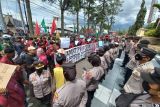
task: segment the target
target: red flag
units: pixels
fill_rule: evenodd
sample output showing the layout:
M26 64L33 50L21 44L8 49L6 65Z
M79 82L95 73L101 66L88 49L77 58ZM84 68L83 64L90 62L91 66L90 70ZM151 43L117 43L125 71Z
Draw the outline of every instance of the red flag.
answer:
M55 18L52 23L51 32L50 31L51 36L55 31L56 29L56 25Z
M39 28L38 22L36 22L35 31L35 35L39 36L40 34L40 26Z

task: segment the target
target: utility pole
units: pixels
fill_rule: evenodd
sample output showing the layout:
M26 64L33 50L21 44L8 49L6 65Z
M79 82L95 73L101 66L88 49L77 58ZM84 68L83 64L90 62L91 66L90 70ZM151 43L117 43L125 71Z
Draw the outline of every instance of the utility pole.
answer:
M21 18L22 24L22 26L25 33L25 23L23 17L21 6L20 0L17 0L19 8L19 13Z
M1 4L1 0L0 1L0 23L1 21L0 26L1 28L4 33L7 33L7 29L6 25L4 21L2 10Z
M23 5L25 16L26 25L28 32L29 30L29 26L27 16L25 3L25 0L23 0Z
M30 36L33 36L34 34L33 24L32 21L32 17L30 5L30 0L25 0L26 3L27 13L29 26Z

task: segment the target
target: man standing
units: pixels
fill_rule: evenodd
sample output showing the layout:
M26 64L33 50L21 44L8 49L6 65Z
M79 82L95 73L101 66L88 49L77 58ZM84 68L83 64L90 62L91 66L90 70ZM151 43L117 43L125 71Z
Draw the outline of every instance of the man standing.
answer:
M76 69L75 64L70 63L66 63L62 65L64 73L64 76L66 80L66 83L60 88L55 92L54 99L53 107L85 107L85 103L83 99L88 98L84 95L86 95L86 83L82 80L80 80L76 79Z

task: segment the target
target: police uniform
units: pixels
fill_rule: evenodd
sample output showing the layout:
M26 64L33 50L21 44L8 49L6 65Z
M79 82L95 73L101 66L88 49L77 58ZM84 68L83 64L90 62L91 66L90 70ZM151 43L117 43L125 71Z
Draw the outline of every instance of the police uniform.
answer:
M104 74L104 71L102 67L100 66L98 67L93 67L90 71L92 75L93 79L94 80L89 80L84 78L84 79L86 82L88 86L87 88L87 91L92 91L97 89L98 87L99 81ZM88 85L88 84L89 84L90 85Z
M133 101L132 102L129 107L160 107L160 104L153 103L152 101L148 100L151 96L149 94L145 94L143 95L142 95L138 97Z
M105 51L107 52L104 54L104 57L106 61L108 66L109 66L111 62L110 55L109 51Z
M136 45L138 44L132 43L131 44L131 48L129 52L129 57L131 58L135 55L136 51L135 51L137 46Z
M111 60L114 60L114 51L112 47L109 51Z
M139 63L136 59L135 61L135 56L132 56L131 60L127 63L126 67L132 70L138 66L139 64Z
M86 97L87 99L86 94L87 96L86 91L86 83L82 80L75 79L75 80L71 82L69 81L68 81L60 88L55 92L54 98L53 107L85 107L86 101L87 101Z
M91 73L92 77L91 79L82 78L86 81L87 86L87 90L88 98L86 105L86 107L90 107L91 106L91 102L94 96L94 94L96 90L97 88L98 90L98 85L101 79L104 74L104 71L102 67L101 66L97 67L93 67L89 72Z
M121 56L121 55L123 48L123 43L119 43L119 46L118 49L119 47L118 58L122 57Z
M125 55L122 66L123 67L127 64L129 60L129 56L128 55L129 51L131 48L131 43L127 42L126 44L125 51Z
M137 67L139 64L139 62L135 60L135 57L131 57L133 58L127 63L126 67L125 71L126 70L125 78L124 83L125 84L128 80L132 74L133 69Z
M153 69L154 67L152 63L151 62L147 62L147 63L139 65L136 69L135 68L131 76L127 82L124 87L124 90L128 93L133 93L138 94L143 92L144 91L142 85L143 80L142 79L140 76L140 73L144 71L146 71L146 69Z
M115 60L117 56L117 48L115 48L117 47L113 48L113 59Z
M101 62L101 66L104 70L105 71L106 71L106 70L108 67L108 66L104 57L103 55L101 58L100 56ZM105 74L106 74L107 73L105 73Z
M150 89L144 85L143 84L144 89L148 92L146 93L144 93L136 98L131 102L130 107L160 107L160 99L158 93L159 95L159 91L157 89L154 94L148 90L150 90ZM147 69L147 71L143 72L141 72L141 77L143 80L144 81L148 83L146 84L155 84L159 85L160 83L160 68L155 67L152 69ZM151 86L150 88L152 89Z

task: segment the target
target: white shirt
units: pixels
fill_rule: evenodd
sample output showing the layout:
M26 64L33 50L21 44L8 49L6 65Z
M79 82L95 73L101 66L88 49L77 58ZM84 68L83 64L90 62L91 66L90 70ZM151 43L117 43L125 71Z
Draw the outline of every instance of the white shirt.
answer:
M42 74L40 76L36 73L38 72L35 72L31 74L30 73L29 80L32 85L33 85L33 89L35 97L37 98L41 98L51 93L51 85L50 87L51 75L49 71L47 71L43 70Z

